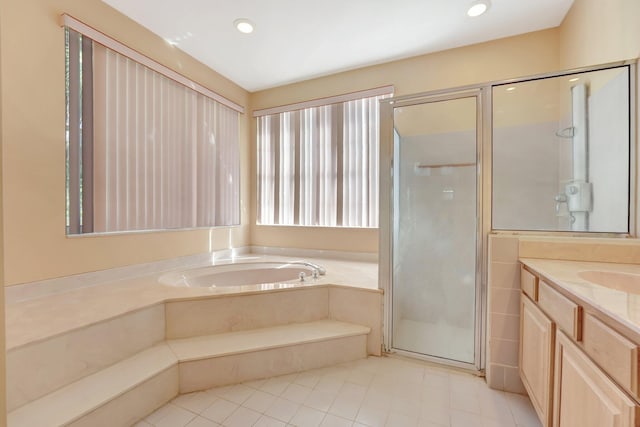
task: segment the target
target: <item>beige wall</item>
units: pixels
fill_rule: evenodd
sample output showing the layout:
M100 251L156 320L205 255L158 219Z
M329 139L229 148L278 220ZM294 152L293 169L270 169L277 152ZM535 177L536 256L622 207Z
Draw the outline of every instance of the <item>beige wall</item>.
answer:
M640 3L636 0L576 0L560 27L553 29L445 51L359 69L258 92L251 95L251 106L254 110L392 84L396 95L403 95L559 70L599 64L634 58L640 56L640 26L637 21L640 11ZM269 246L311 247L325 249L375 252L377 248L377 230L329 229L316 230L303 227L288 228L257 226L255 222L255 205L251 211L251 235L253 245ZM255 121L251 120L252 165L255 164ZM252 187L251 200L255 201L255 170L252 169L251 183Z
M97 0L23 0L5 2L0 37L4 60L2 65L5 88L2 94L5 190L4 194L6 285L14 284L124 265L157 260L246 244L373 252L377 252L377 230L292 228L255 226L255 180L254 159L255 124L248 113L241 118L242 153L243 161L242 227L106 236L67 238L64 234L64 72L62 30L58 25L57 15L66 12L243 105L248 105L248 93ZM640 54L640 27L632 21L640 14L640 4L634 0L614 0L604 3L597 0L576 0L562 27L359 69L251 94L251 109L257 109L390 84L395 86L397 96L634 57Z
M515 77L556 70L559 58L557 29L546 30L469 46L453 49L363 68L253 93L251 97L252 109L259 109L388 85L394 85L397 96Z
M567 69L637 58L640 54L640 4L638 0L576 0L560 27L561 68Z
M3 234L3 218L2 209L3 205L2 168L2 143L3 139L1 129L2 131L3 117L2 115L3 107L0 102L0 427L5 427L7 422L6 415L6 366L5 315L4 292L4 279ZM3 59L2 52L3 54L2 44L0 44L0 100L2 97L3 90L2 69ZM4 3L0 0L0 16L4 15ZM2 21L0 18L0 35L2 31Z
M251 106L254 110L387 85L394 85L396 95L405 95L534 74L556 70L559 66L558 34L556 29L552 29L475 45L449 50L346 72L258 92L251 94ZM269 246L310 247L318 249L375 252L378 248L378 229L357 230L353 229L316 229L305 227L268 227L255 225L255 205L251 211L251 236L253 245ZM251 143L252 165L255 165L255 120L251 120ZM255 171L252 167L251 185L252 189L251 201L256 200Z
M0 48L2 52L2 136L4 155L4 218L5 278L8 285L204 252L214 249L242 246L249 243L248 212L249 198L248 127L247 114L241 115L242 201L242 227L234 227L153 233L136 233L123 235L67 238L65 234L65 149L64 128L65 106L64 75L64 34L57 17L64 12L69 14L165 65L242 105L247 106L249 94L241 88L167 43L98 0L20 0L4 2L0 22Z

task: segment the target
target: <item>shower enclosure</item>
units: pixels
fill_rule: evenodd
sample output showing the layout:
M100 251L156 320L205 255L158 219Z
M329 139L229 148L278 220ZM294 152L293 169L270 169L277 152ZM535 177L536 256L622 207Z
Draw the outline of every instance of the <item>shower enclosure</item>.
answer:
M493 122L492 127L492 170L493 174L492 203L493 230L516 230L629 233L629 209L630 107L631 71L629 66L618 66L605 69L492 85Z
M473 370L484 369L488 266L487 243L489 233L561 232L573 234L630 235L635 229L635 215L628 195L634 194L634 147L631 143L635 130L634 116L635 70L633 63L625 62L576 70L381 100L380 181L380 285L385 291L385 350Z
M480 156L482 147L482 89L446 95L400 99L382 106L393 119L393 143L387 148L393 161L393 179L388 201L392 205L390 220L393 232L388 235L391 250L390 276L393 283L391 309L387 321L390 328L388 347L394 351L475 369L479 368L480 338L478 325L481 320L480 267L482 263L481 204Z

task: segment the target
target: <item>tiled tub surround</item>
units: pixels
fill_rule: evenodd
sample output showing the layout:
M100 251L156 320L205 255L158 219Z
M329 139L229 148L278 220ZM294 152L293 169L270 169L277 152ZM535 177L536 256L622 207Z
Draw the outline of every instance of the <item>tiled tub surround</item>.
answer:
M222 295L259 293L269 289L269 286L255 285L211 289L205 288L181 288L158 284L159 273L117 280L90 286L91 276L108 276L109 272L98 272L69 278L73 282L83 282L77 287L60 292L50 293L41 290L37 293L46 296L11 302L8 297L6 308L6 344L9 349L108 319L156 304L171 300L186 300L204 297L213 297ZM321 286L330 284L377 291L377 264L373 262L364 262L329 259L246 254L230 259L215 260L214 264L223 264L233 262L279 261L305 260L324 266L328 273L314 281L309 280L303 283L289 283L272 286L273 290ZM55 288L69 289L63 286L64 279L55 279L48 282ZM211 255L208 260L202 260L192 267L200 267L211 263ZM20 296L29 295L28 289L21 289ZM10 286L6 293L13 293ZM40 288L41 282L34 285ZM17 285L24 288L29 285Z
M486 376L489 386L496 389L520 393L525 392L518 373L520 274L519 258L592 262L608 262L622 264L640 264L640 242L636 239L535 236L507 234L494 234L489 236L487 336L487 351Z
M177 362L158 365L148 378L142 376L136 384L128 384L129 391L107 405L123 407L128 416L123 424L143 415L130 407L124 395L149 386L149 381L170 384L168 395L144 400L149 411L171 398L179 389L192 391L199 388L282 374L303 369L309 369L380 353L382 306L381 292L377 290L376 263L312 259L327 268L327 274L314 282L290 283L264 290L258 285L219 289L170 287L157 283L157 274L100 285L79 288L34 299L16 302L7 306L8 400L10 411L62 387L74 386L146 351L162 351L164 345ZM294 326L299 324L312 326L297 332L301 343L297 350L272 348L258 370L243 372L241 363L216 352L216 361L193 352L180 355L175 343L208 334L214 340L226 333L276 327L276 337L295 335L295 331L284 330L278 335L277 325ZM233 374L209 379L203 382L198 373L199 365L213 367L217 370L230 370ZM247 255L235 261L288 260L293 258L258 255ZM309 335L314 321L329 332L324 336ZM350 324L361 329L349 332ZM104 412L105 406L90 414ZM92 420L88 415L80 420ZM287 359L289 364L278 362Z

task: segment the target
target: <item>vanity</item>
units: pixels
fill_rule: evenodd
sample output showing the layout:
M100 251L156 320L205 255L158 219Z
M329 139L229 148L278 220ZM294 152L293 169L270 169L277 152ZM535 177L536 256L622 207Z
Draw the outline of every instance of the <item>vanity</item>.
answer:
M565 261L541 259L521 258L520 327L519 373L543 426L564 427L632 427L640 425L639 355L640 343L640 265Z

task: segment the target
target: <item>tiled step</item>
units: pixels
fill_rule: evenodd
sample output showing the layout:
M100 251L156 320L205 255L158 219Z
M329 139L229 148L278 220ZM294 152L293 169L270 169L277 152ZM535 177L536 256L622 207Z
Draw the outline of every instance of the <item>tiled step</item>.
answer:
M8 427L86 426L97 427L128 426L181 393L325 366L366 357L368 327L331 320L315 321L167 341L141 352L28 403L10 412L8 416Z
M122 425L131 425L147 412L151 411L177 395L177 358L167 345L163 343L143 351L118 363L79 380L16 409L8 414L8 426L13 427L39 427L69 425L79 426ZM116 407L129 406L126 401L118 402L118 398L130 401L135 398L136 404L128 411L101 411L107 404Z
M294 324L168 341L168 344L180 360L180 392L184 393L222 385L230 384L321 367L366 357L367 335L370 331L369 327L331 320L321 320L312 322Z
M218 357L261 350L265 350L297 344L309 343L339 338L369 334L370 328L364 326L332 320L322 320L312 322L300 323L249 330L217 334L184 339L168 340L168 344L181 362L193 361L207 358Z
M8 350L6 355L7 377L7 406L9 412L46 395L135 355L165 340L165 332L164 304L158 304L88 325Z

